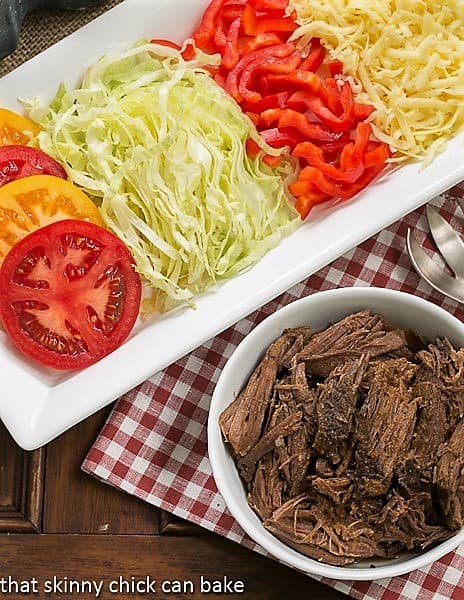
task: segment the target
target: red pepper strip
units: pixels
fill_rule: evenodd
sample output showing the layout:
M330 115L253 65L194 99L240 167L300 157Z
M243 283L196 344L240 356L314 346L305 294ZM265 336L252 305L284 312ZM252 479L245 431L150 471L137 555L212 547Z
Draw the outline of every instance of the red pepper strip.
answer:
M266 60L270 57L284 58L294 52L294 48L293 44L282 44L274 46L259 49L250 54L243 56L234 68L230 72L227 78L226 86L226 90L236 101L240 102L242 99L239 92L238 85L239 78L246 67L252 63L258 62Z
M291 194L296 197L301 196L307 193L313 189L313 185L310 180L306 180L299 178L297 181L289 185L288 188Z
M217 47L221 52L223 54L226 45L227 39L227 34L221 16L217 20L215 33L214 34L214 41Z
M353 153L353 160L342 170L333 165L326 162L323 152L318 146L310 142L304 142L297 145L293 150L292 155L306 160L310 166L318 168L324 174L331 177L334 181L342 183L353 183L361 176L364 170L364 164L359 160L355 160L355 154Z
M299 179L314 184L314 186L322 192L328 194L332 197L346 199L351 196L351 186L342 186L330 181L319 169L311 166L306 166L300 173Z
M249 138L246 143L246 150L249 157L253 159L258 155L261 150L260 146L256 143L253 139ZM281 163L282 157L280 156L275 157L270 155L264 155L263 160L268 166L275 167Z
M247 117L248 116L255 126L255 127L258 126L258 125L260 121L260 116L258 113L250 112L246 112Z
M285 87L287 90L292 87L301 89L315 95L321 99L323 103L327 103L327 91L320 77L316 74L310 71L302 71L298 70L291 74L287 75L275 75L271 74L267 76L269 85Z
M302 136L297 132L290 128L286 128L282 129L278 128L273 128L271 129L263 130L259 132L261 137L271 146L275 148L280 148L284 146L288 146L292 147L301 142Z
M335 60L331 60L333 61L329 61L328 65L329 71L332 77L336 77L335 76L343 73L343 64L341 61Z
M242 15L244 6L245 3L231 2L226 2L223 7L221 11L221 18L225 24L229 24Z
M268 127L274 123L277 123L282 113L282 109L278 108L272 108L262 112L259 116L259 125L261 126Z
M225 88L226 84L226 76L221 70L217 70L213 75L215 81L220 87ZM206 67L205 68L211 72L211 68Z
M311 122L305 115L291 109L282 109L279 121L279 128L288 127L293 127L303 135L308 138L325 141L333 141L338 139L342 136L340 133L330 131L320 124Z
M266 47L276 45L282 44L282 40L277 33L270 32L266 32L253 37L243 37L239 39L239 51L241 56L249 54L257 49Z
M300 214L301 219L304 220L308 215L312 208L317 205L325 202L330 200L331 196L329 195L314 189L312 185L305 194L298 197L295 203L295 208Z
M269 166L273 168L279 166L282 160L282 156L278 156L266 155L263 158L263 162Z
M255 10L250 4L246 4L242 15L243 31L245 34L255 36L261 33L268 32L274 32L278 31L292 33L297 27L295 21L288 17L270 18L266 18L262 16L257 16Z
M311 42L311 50L308 56L303 60L299 70L316 72L322 64L323 60L325 56L325 50L323 46L322 47L319 38L314 38Z
M151 45L152 44L156 44L166 46L174 49L180 51L182 47L178 44L169 40L163 39L157 39L155 38L150 40Z
M274 55L263 61L256 60L248 64L242 71L238 85L239 94L242 99L252 103L262 100L263 96L258 92L251 89L253 81L257 74L262 72L271 73L275 73L286 76L292 73L297 69L301 62L301 58L298 52L294 51L289 55L285 57L281 57ZM271 47L264 50L270 50L277 47Z
M217 27L217 22L224 0L212 0L203 15L200 23L193 35L196 45L203 50L206 43L214 38Z
M364 163L366 168L367 168L379 165L384 165L387 159L390 158L391 154L390 150L387 144L383 143L379 143L375 149L367 151L364 157Z
M333 197L345 200L351 198L365 187L383 170L384 165L377 165L364 170L363 174L359 178L355 183L341 186L330 182L324 174L320 170L313 167L306 167L300 174L300 179L304 175L303 180L311 183L322 192L329 194Z
M252 6L257 10L278 10L285 11L288 4L288 0L248 0L251 6Z
M239 51L238 43L239 37L239 31L241 24L241 17L235 19L230 26L227 36L224 52L222 59L222 65L225 69L230 70L237 64L240 58Z
M341 152L345 146L350 140L350 136L349 132L345 132L339 137L341 138L331 141L323 142L319 142L318 145L325 154L328 155Z
M304 100L309 108L322 122L335 131L345 131L352 127L355 120L354 115L354 99L350 84L346 81L340 92L340 100L343 110L341 117L336 115L327 107L327 92L325 101L319 97L308 94Z
M364 173L363 173L356 183L351 184L350 189L346 191L349 193L349 198L353 197L356 194L365 188L374 179L381 173L384 168L384 164L379 164L365 169Z
M247 153L250 158L254 158L258 155L261 150L260 146L251 138L248 138L246 142L246 149Z
M260 101L252 104L248 106L245 102L242 106L252 110L253 112L262 113L270 109L278 108L282 108L286 107L289 98L291 94L290 92L283 92L279 93L266 96Z
M174 49L181 52L181 46L178 44L169 40L161 39L152 39L149 43L163 45ZM190 60L195 57L195 51L191 45L188 45L185 49L181 54L185 61Z
M341 116L343 112L343 108L341 102L340 95L340 91L338 87L337 82L335 78L326 78L325 82L327 90L327 105L331 112L337 116Z
M372 130L370 124L366 122L362 122L357 124L354 145L354 157L361 161L364 161L364 157L366 152L369 141L370 135Z
M354 159L354 143L347 143L342 150L340 154L339 161L340 168L343 170L348 170Z
M368 118L375 110L374 106L368 104L358 103L355 102L354 107L354 115L357 120L362 121Z

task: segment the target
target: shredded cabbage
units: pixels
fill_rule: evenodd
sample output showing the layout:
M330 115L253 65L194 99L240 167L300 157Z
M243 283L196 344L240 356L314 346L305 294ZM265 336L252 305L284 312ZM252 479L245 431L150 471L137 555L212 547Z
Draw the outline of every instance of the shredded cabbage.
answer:
M196 60L185 62L176 50L160 45L141 42L121 53L102 58L86 72L80 88L68 92L62 85L50 106L44 107L36 100L29 103L29 114L42 128L35 143L65 166L71 179L97 201L106 226L121 238L132 251L138 270L147 280L151 291L143 306L144 312L164 311L183 301L192 304L192 298L219 280L236 275L256 262L299 223L298 215L288 201L284 178L294 168L290 166L278 173L266 166L260 158L250 159L244 148L249 136L267 153L280 154L263 142L250 120L202 67L202 61L212 59L198 52Z

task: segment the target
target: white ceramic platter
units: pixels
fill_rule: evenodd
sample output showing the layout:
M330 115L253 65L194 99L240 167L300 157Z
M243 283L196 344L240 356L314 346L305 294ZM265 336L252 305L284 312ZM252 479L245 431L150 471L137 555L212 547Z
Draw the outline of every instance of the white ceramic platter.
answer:
M32 365L16 352L3 333L0 333L0 417L19 445L27 450L37 448L109 403L154 373L162 369L249 313L353 247L464 178L464 146L462 137L451 141L446 150L426 170L412 164L403 167L373 185L351 202L323 213L303 225L249 271L198 299L196 310L186 309L167 314L147 325L138 325L130 338L123 346L100 362L81 372L57 375ZM143 37L167 38L180 42L190 35L208 2L204 0L127 0L0 80L0 105L21 111L18 98L42 97L50 101L60 82L76 87L86 68L102 54L118 49Z

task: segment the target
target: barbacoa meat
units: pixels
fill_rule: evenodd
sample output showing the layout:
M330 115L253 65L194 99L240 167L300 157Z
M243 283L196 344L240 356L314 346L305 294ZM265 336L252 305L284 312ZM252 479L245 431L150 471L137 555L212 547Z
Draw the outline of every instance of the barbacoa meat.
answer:
M440 446L446 441L448 429L446 409L446 401L439 386L435 383L424 381L413 386L412 394L417 403L417 417L409 451L398 470L398 482L403 493L408 497L421 492L431 493L433 484L433 472Z
M369 362L369 354L361 355L358 359L349 360L333 369L324 382L318 386L317 403L317 423L318 427L313 446L318 454L329 459L335 464L341 461L343 446L347 441L353 430L354 415L359 398L359 389Z
M372 367L369 390L360 412L356 432L357 447L355 454L358 483L367 496L385 495L390 486L395 468L400 460L409 450L415 423L417 405L412 395L409 385L417 368L405 359L401 358L376 363Z
M302 361L306 363L308 369L315 375L326 378L333 368L351 358L356 358L363 354L368 354L373 358L398 350L406 346L406 337L404 331L399 329L388 330L382 317L365 310L351 315L329 327L325 330L314 335L304 347L296 356L298 362Z
M464 420L460 420L448 443L441 447L439 452L440 456L437 467L437 488L440 505L446 520L447 525L452 529L463 527L464 492Z
M428 346L427 350L418 352L418 358L421 365L421 369L418 375L418 381L431 383L436 385L441 392L442 400L446 408L447 420L449 429L454 429L459 421L464 415L464 348L456 351L447 339L439 340Z
M264 419L269 406L274 384L286 352L294 340L293 336L285 334L270 346L262 360L252 374L245 388L236 399L220 416L219 423L225 439L230 443L235 453L239 456L245 456L261 437Z
M404 551L422 551L450 537L464 522L464 350L455 350L447 340L438 339L428 345L414 333L389 326L382 317L366 310L350 315L320 332L305 326L286 330L268 349L237 398L222 414L219 421L224 438L228 442L247 491L249 504L261 519L265 528L289 546L318 561L341 566L364 559L394 557Z

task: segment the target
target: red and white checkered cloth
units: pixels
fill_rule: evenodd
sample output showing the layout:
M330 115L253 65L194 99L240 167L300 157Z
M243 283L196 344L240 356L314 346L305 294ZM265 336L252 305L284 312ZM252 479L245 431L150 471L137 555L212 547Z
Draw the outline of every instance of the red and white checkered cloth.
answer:
M401 290L426 298L442 306L462 320L464 316L464 308L434 291L414 272L407 254L405 240L408 227L413 228L420 243L431 250L432 246L427 236L427 225L423 208L411 214L365 242L281 296L253 313L162 372L157 374L120 399L87 457L82 468L105 482L190 521L253 549L260 551L232 518L216 488L207 454L207 419L211 395L222 368L234 349L255 325L284 305L294 300L321 290L350 286L378 286ZM353 597L365 600L429 600L464 599L464 545L431 566L401 577L370 582L341 582L328 580L324 582ZM464 183L445 196L438 197L433 203L459 232L464 232L464 218L453 197L464 197Z

